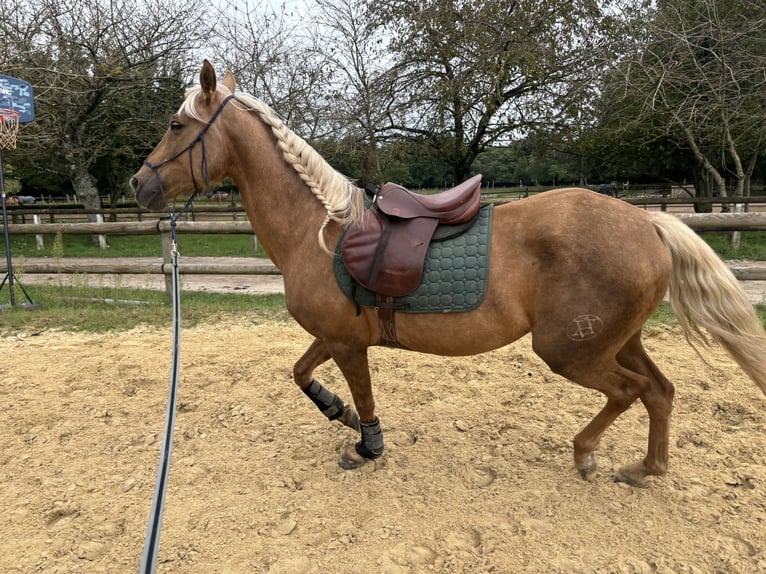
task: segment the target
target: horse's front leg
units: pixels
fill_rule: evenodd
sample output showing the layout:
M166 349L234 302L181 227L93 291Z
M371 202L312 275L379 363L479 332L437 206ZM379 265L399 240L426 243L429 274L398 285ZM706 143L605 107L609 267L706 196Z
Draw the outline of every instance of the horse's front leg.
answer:
M383 436L379 420L375 413L375 406L372 391L367 352L367 348L350 347L342 344L334 344L329 346L329 352L346 379L360 419L361 441L347 446L341 454L339 462L340 466L345 469L354 469L360 467L369 460L378 458L382 455L384 448Z
M359 417L353 408L344 404L341 398L313 378L313 371L319 366L331 358L325 344L316 338L309 348L294 366L293 371L294 381L329 420L336 420L355 430L360 431Z

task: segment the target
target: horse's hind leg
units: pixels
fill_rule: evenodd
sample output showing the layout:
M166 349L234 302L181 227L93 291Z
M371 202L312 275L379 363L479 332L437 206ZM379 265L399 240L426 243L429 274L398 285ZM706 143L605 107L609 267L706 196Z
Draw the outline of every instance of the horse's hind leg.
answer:
M624 482L641 485L646 477L652 475L662 475L667 472L670 423L674 393L674 387L647 355L638 336L628 342L616 359L624 366L647 377L651 384L639 395L650 417L649 428L648 447L646 456L642 461L619 469L615 478Z
M602 435L611 424L634 402L637 397L631 394L610 394L603 391L607 396L607 403L591 422L578 433L573 440L575 466L583 480L592 480L597 473L597 457L595 453L599 446Z
M354 409L344 404L341 398L313 378L313 372L318 366L332 358L325 345L320 339L315 339L305 353L295 364L293 370L294 381L329 420L338 420L345 425L357 431L360 431L359 418Z
M548 363L552 370L583 386L601 391L607 398L607 403L591 422L576 435L573 442L575 465L583 478L590 479L595 475L597 468L595 452L605 431L639 397L646 407L650 418L649 448L644 461L619 469L616 479L638 485L642 484L648 475L663 475L667 469L670 412L672 407L673 387L650 360L642 348L639 332L629 340L615 357L611 358L594 350L577 353L562 353L562 348L557 346L555 354L548 353L545 345L535 344L535 351ZM568 362L561 359L568 356L578 356L578 362Z

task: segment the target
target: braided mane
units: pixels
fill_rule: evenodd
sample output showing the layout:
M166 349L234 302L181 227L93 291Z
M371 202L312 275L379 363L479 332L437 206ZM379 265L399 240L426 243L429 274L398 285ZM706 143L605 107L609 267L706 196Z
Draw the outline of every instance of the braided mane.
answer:
M363 211L363 192L346 177L337 171L315 150L304 140L288 128L272 109L258 98L237 91L234 103L244 109L255 112L266 125L270 127L285 160L296 172L323 206L327 214L318 232L318 240L323 249L329 252L324 240L324 230L331 220L345 226L360 221ZM201 91L201 87L193 87L186 90L186 97L179 111L199 121L205 121L198 113L195 106L196 97ZM218 84L216 89L225 97L231 94L225 86Z

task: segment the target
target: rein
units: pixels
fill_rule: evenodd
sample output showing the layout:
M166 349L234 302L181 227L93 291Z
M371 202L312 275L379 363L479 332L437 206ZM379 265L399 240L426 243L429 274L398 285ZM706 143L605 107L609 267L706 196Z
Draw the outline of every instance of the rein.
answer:
M174 203L170 215L171 242L173 337L169 390L161 454L156 483L140 568L140 574L154 574L159 546L162 517L169 476L178 389L180 338L180 296L178 262L178 252L176 238L176 225L178 218L188 210L199 191L194 175L191 150L199 141L202 149L202 158L201 169L206 189L210 190L207 168L204 135L220 114L224 106L235 96L231 95L225 98L208 122L191 143L184 149L172 157L156 165L145 160L144 164L154 172L162 188L158 172L159 168L189 152L191 175L195 190L180 210L176 212Z
M180 338L180 303L178 261L175 227L177 215L171 212L170 222L171 226L172 299L173 333L172 353L168 398L160 461L158 469L156 483L142 557L139 574L154 574L159 546L162 517L169 476L178 389ZM190 199L178 215L184 212L191 203Z

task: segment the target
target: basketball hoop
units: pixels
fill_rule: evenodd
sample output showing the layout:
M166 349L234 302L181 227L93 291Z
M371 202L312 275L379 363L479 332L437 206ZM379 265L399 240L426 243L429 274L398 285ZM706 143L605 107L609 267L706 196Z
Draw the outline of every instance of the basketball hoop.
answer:
M25 81L0 74L0 203L2 207L2 222L6 261L6 272L5 277L0 284L0 291L8 282L11 308L16 306L14 290L15 277L13 271L13 264L10 248L6 202L6 195L3 176L3 150L16 149L16 142L20 124L29 123L35 119L33 89L32 85ZM18 283L27 299L27 303L22 304L26 309L40 308L40 304L34 304L24 288ZM8 305L0 305L1 312Z
M4 108L0 108L0 149L15 149L17 136L19 129L19 121L20 113L14 110Z

